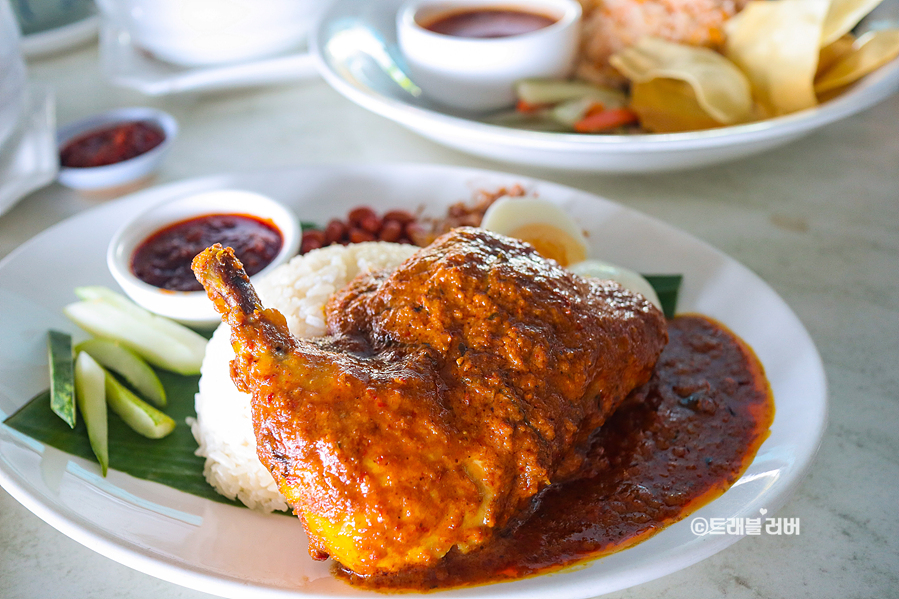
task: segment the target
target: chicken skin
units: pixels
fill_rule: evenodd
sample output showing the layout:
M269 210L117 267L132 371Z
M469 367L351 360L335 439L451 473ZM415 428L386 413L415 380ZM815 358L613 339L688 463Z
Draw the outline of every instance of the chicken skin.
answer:
M260 461L271 471L281 491L305 525L313 557L331 557L363 577L433 564L452 549L467 553L487 543L496 532L525 519L536 495L549 484L577 476L589 438L633 388L647 381L667 338L664 317L650 302L613 282L581 278L545 259L526 243L473 228L460 228L447 233L390 272L363 274L332 298L326 308L329 336L305 340L292 337L280 312L264 308L231 250L213 246L196 257L192 268L231 330L236 357L230 367L237 388L252 394L252 414Z

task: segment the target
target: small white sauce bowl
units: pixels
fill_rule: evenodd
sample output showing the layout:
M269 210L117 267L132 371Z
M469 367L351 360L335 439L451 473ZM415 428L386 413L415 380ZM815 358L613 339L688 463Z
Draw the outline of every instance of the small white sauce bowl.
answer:
M128 184L148 176L157 170L178 134L179 129L176 119L167 113L153 108L133 107L113 110L64 125L57 130L57 146L60 151L69 142L85 134L119 124L137 121L147 122L163 130L164 139L158 146L133 158L109 165L93 167L60 167L57 181L68 187L81 190L96 190L112 188Z
M153 286L135 276L131 268L132 257L138 246L154 233L176 223L197 217L216 214L238 214L251 216L272 223L282 235L282 247L271 263L250 279L255 281L298 254L301 240L301 226L294 212L279 202L255 192L225 189L200 193L157 205L138 215L123 226L114 235L107 249L107 265L116 281L130 298L148 310L187 325L199 328L212 328L222 321L204 291L172 291Z
M570 75L575 65L579 44L582 9L578 0L411 0L402 6L397 15L397 32L399 47L408 68L410 76L428 98L443 105L467 111L487 111L510 107L515 101L514 82L527 78L564 78ZM516 9L550 16L557 19L555 23L529 33L497 38L468 38L436 33L422 26L444 15L472 9Z

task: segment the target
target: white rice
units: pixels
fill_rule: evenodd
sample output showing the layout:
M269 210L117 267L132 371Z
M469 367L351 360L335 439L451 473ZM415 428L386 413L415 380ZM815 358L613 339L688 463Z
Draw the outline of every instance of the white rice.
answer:
M250 396L237 390L230 378L229 364L234 355L230 342L230 331L228 325L220 325L208 344L202 366L198 392L195 397L197 419L191 423L193 434L199 445L196 454L206 458L204 473L207 481L221 494L231 499L238 499L250 508L263 511L288 510L288 505L278 490L270 473L258 460L251 417ZM344 246L331 246L299 256L275 270L255 286L264 306L278 309L286 317L291 333L298 337L320 336L325 333L324 306L332 294L342 288L361 272L397 266L417 250L414 246L377 242Z

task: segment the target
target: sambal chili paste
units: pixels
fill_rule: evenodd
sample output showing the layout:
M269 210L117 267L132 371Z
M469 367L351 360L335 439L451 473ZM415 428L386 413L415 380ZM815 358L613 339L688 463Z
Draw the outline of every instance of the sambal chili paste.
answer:
M748 346L721 325L704 317L689 315L668 321L669 342L658 361L652 379L633 393L595 435L589 454L588 471L580 479L550 486L539 496L534 513L517 527L499 534L494 544L465 555L452 550L436 567L364 579L335 565L337 575L360 587L378 589L426 590L515 579L553 570L585 559L599 557L633 545L686 516L726 491L749 465L768 433L775 407L762 367Z
M196 255L216 242L232 248L250 277L259 272L272 262L282 248L283 240L280 231L271 223L249 215L235 214L211 214L178 222L156 232L140 244L131 257L131 269L134 275L150 285L174 291L202 291L202 287L191 270L191 262Z
M165 140L165 133L158 127L148 122L136 121L120 123L83 134L66 143L60 151L60 164L65 167L84 168L104 166L125 161L145 153L160 145Z

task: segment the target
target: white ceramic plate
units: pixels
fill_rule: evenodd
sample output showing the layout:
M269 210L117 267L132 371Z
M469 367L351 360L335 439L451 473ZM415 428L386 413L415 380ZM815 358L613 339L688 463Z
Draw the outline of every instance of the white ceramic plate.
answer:
M762 509L772 513L783 505L810 466L827 420L825 378L816 348L793 312L764 282L734 260L674 228L585 192L541 181L479 170L413 165L363 167L317 167L206 178L147 190L79 215L45 231L0 262L0 412L11 413L48 385L45 338L48 327L77 332L60 313L63 305L74 300L73 287L88 284L115 285L105 265L106 247L118 224L152 204L199 191L227 187L254 190L285 202L304 220L323 222L363 202L379 209L425 205L431 214L442 214L449 203L470 199L473 191L517 184L558 203L589 230L594 255L643 272L685 274L679 310L700 312L721 320L752 345L767 371L776 401L776 416L769 436L746 473L730 490L695 514L704 518L757 517ZM47 447L0 425L0 483L14 497L41 518L70 537L112 559L152 575L199 590L228 597L353 597L367 595L330 576L328 564L310 560L306 550L306 539L298 520L279 515L264 515L198 498L114 471L100 479L97 465ZM501 598L586 598L651 580L700 561L738 540L739 536L693 535L688 517L635 547L576 568L518 581L443 592L440 597Z
M319 76L313 57L307 51L299 51L242 63L218 66L198 67L185 67L162 61L133 43L130 35L122 28L104 19L100 31L100 55L104 76L114 84L134 89L147 95L158 96L184 92L213 90L271 84L284 81L306 79Z
M335 0L314 31L312 47L324 77L336 90L359 105L396 122L434 141L475 155L505 162L568 170L615 173L664 171L699 167L741 158L786 144L828 124L867 109L899 90L899 59L871 74L843 95L816 108L761 122L706 131L672 134L616 135L587 135L530 131L488 124L468 115L442 108L403 90L387 72L383 52L375 48L365 32L372 33L383 42L388 54L397 58L395 15L402 0ZM899 22L896 12L899 0L885 0L878 10L896 27ZM873 19L864 26L874 26Z

